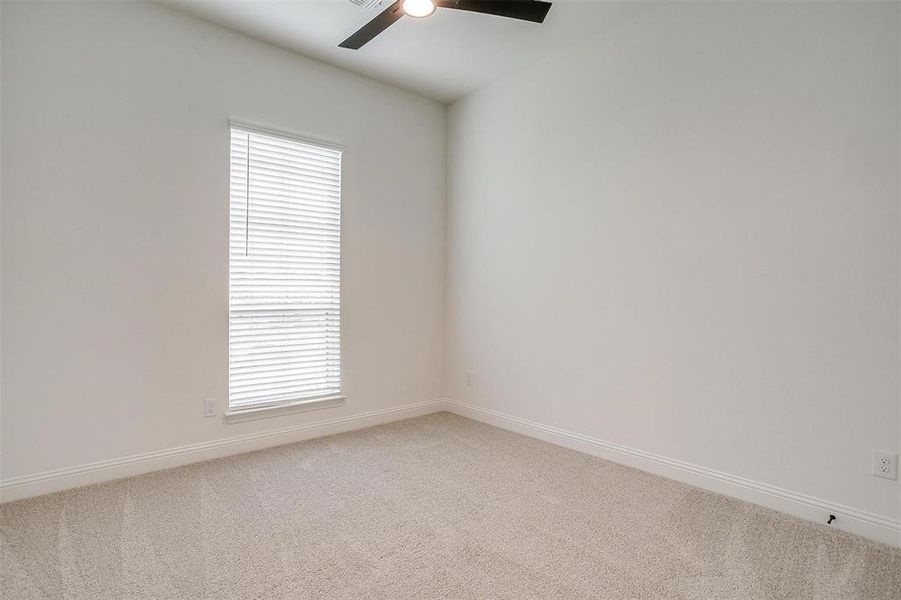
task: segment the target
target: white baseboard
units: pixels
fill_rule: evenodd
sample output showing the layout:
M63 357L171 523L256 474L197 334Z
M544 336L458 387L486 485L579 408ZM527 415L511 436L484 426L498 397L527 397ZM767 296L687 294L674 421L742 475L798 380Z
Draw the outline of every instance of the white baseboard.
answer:
M432 400L321 421L314 423L298 425L145 453L54 470L0 481L0 503L59 491L226 456L372 426L392 421L400 420L445 410L446 403L442 400Z
M649 472L811 521L824 524L829 514L837 515L833 527L893 546L901 547L901 521L849 507L800 493L688 463L531 421L497 411L447 399L445 409L459 415Z
M580 434L450 399L411 404L333 419L156 451L34 474L0 481L0 502L6 502L183 465L362 428L446 410L456 414L619 463L819 523L824 523L828 514L837 515L833 527L901 548L901 521L755 481Z

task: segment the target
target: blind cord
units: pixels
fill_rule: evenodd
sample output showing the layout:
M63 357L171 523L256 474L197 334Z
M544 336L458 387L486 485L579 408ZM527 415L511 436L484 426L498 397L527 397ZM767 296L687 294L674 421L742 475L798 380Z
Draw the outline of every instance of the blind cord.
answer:
M245 227L245 251L244 255L248 257L249 251L249 235L250 195L249 185L250 177L250 169L249 165L250 161L250 135L248 132L247 137L246 170L245 191L246 189L246 204Z

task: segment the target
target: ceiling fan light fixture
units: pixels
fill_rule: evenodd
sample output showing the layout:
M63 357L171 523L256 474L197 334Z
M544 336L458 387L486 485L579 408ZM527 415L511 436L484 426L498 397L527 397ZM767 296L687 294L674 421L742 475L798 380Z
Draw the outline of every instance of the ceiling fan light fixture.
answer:
M453 9L486 14L538 23L543 23L552 3L542 0L393 0L390 5L342 42L339 47L356 50L362 47L404 16L408 16L420 18L429 16L434 13L439 4L442 10ZM377 1L380 5L388 0L368 0ZM367 0L352 0L356 3Z
M432 0L404 0L402 4L402 8L405 14L412 17L420 18L429 16L435 12L435 6Z

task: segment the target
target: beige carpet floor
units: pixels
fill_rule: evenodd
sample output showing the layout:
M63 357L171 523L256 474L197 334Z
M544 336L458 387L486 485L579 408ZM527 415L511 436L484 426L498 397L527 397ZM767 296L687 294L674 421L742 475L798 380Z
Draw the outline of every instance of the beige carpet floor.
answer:
M792 598L901 598L901 551L648 474L445 413L439 414L2 505L0 520L2 598Z

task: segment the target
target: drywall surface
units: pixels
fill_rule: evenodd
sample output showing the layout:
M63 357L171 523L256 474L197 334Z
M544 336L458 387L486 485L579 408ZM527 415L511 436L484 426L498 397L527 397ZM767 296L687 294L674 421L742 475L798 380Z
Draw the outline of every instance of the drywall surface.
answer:
M2 115L2 99L3 95L2 76L3 66L2 57L3 7L3 3L0 1L0 115ZM0 143L0 250L2 250L2 209L3 205L2 200L2 143ZM0 451L2 451L3 443L2 410L2 383L0 383ZM0 260L0 332L2 332L2 269L2 260ZM2 382L2 341L0 341L0 382ZM2 140L2 118L0 118L0 140ZM2 470L0 470L0 479L2 479ZM0 463L2 463L2 455L0 455Z
M890 3L673 3L650 10L603 36L583 42L451 105L448 118L448 396L475 406L821 498L892 519L901 516L900 483L871 476L871 449L899 450L899 5Z
M363 413L434 399L443 392L445 108L440 104L298 56L149 3L3 3L2 272L2 479L7 480L67 467ZM228 119L232 118L343 145L343 345L344 407L231 425L202 414L202 399L212 396L223 410L227 396L228 184Z

